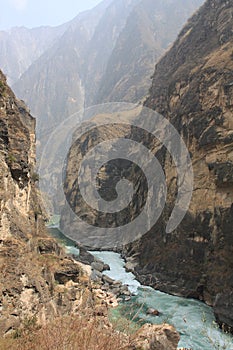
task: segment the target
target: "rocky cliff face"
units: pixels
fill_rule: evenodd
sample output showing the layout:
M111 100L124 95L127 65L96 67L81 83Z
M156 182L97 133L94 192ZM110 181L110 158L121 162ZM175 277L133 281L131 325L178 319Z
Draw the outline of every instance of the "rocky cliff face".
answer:
M55 241L46 235L43 219L39 202L40 202L35 183L39 179L35 171L35 122L22 102L16 99L13 93L6 84L5 76L0 72L0 155L1 159L0 180L0 265L1 272L0 283L0 336L9 334L21 328L28 321L35 319L42 324L47 320L59 315L66 314L75 308L75 300L79 299L80 284L73 287L72 282L78 282L82 274L82 269L70 259L65 257L63 250ZM77 296L71 302L70 295L73 293ZM69 287L64 286L68 281L72 281Z
M172 192L167 209L155 226L142 240L128 247L125 251L126 256L130 256L135 264L134 270L141 281L166 292L198 298L214 306L217 318L220 324L233 327L232 295L233 287L232 269L233 265L233 165L233 58L232 54L233 38L233 7L231 1L209 0L189 22L180 34L172 48L157 65L149 97L146 102L147 107L157 110L172 122L184 139L190 151L194 172L194 186L191 204L184 220L172 234L165 234L166 218L174 204L171 199L175 196L176 186ZM168 179L173 172L169 155L165 152L163 156L164 170ZM173 184L169 179L169 187Z
M30 115L24 104L20 101L16 100L13 94L6 84L5 77L1 74L0 92L1 94L1 230L1 239L7 239L11 237L14 231L18 234L24 237L26 231L31 232L36 229L36 215L39 210L36 203L36 197L35 182L36 178L35 169L35 135L34 131L35 125L35 121Z

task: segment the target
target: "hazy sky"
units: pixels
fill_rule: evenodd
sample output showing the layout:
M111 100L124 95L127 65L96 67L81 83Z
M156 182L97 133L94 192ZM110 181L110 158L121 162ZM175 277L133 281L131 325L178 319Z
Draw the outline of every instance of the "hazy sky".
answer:
M0 0L1 7L0 14L0 30L8 29L14 26L25 26L30 28L42 25L50 25L52 26L61 24L72 19L80 12L93 7L97 4L101 2L101 0Z

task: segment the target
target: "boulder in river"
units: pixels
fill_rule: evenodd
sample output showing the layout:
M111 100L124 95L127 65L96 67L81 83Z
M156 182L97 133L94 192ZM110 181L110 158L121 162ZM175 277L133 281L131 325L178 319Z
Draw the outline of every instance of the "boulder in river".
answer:
M146 313L149 315L158 316L160 315L160 313L157 309L149 308L148 308Z
M127 302L131 300L131 297L130 296L126 296L124 299L125 302Z
M90 253L82 246L79 246L79 253L78 260L83 263L86 264L90 265L95 261L95 257Z

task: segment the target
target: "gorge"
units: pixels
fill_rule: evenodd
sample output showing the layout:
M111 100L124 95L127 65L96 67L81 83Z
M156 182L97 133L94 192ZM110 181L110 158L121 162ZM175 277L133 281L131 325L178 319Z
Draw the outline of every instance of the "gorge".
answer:
M66 348L73 349L123 349L140 349L142 345L149 344L159 346L162 350L169 349L176 350L179 339L179 335L174 328L168 325L155 326L145 325L132 335L117 331L108 320L109 299L103 300L101 292L101 284L95 283L90 280L89 272L91 268L73 259L57 241L49 235L45 227L45 217L41 205L40 194L37 187L38 175L35 171L35 120L29 113L27 108L22 101L18 100L8 86L4 75L0 72L0 150L1 162L0 185L1 192L0 203L0 266L1 270L0 285L0 348L4 350L12 350L16 349L33 350ZM110 301L116 299L113 294L109 292Z
M77 216L90 218L90 222L96 226L101 225L106 220L106 216L89 210L87 206L81 205L82 201L75 179L82 157L98 144L114 137L141 140L159 159L166 175L168 191L168 198L165 209L157 222L142 238L120 248L131 269L142 283L172 294L200 299L213 306L219 324L227 330L232 330L233 314L232 241L233 214L232 181L232 88L232 4L227 1L206 1L201 8L189 21L179 35L173 46L156 66L150 93L144 106L156 110L173 124L185 141L190 153L194 172L194 186L190 206L181 224L171 233L165 233L166 224L175 203L178 185L176 172L170 154L147 135L132 127L126 128L116 124L103 128L98 127L95 119L86 124L87 128L97 126L72 144L68 157L65 187L66 198ZM117 171L117 164L113 166L102 166L99 176L99 192L105 197L115 198L115 181L126 174ZM131 208L123 218L123 224L133 219L143 203L143 189L139 196L142 202L134 201ZM136 182L135 187L142 181L141 175L131 175L137 173L134 165L126 164L128 176ZM119 219L119 215L110 219L113 227ZM72 230L72 220L68 219L70 233ZM62 226L68 217L65 211ZM111 148L104 148L105 153L111 152ZM109 123L116 121L116 114ZM79 227L74 223L74 232ZM112 144L113 150L116 145L113 139ZM81 236L85 236L85 231L81 230ZM147 121L145 116L145 126Z
M80 315L80 305L87 295L89 317L101 324L103 334L118 339L105 317L106 311L100 313L96 295L103 286L93 284L83 266L70 253L77 253L77 249L70 245L68 253L57 239L48 235L45 223L54 218L63 234L76 242L76 246L84 246L112 267L106 274L117 280L121 277L129 285L133 281L135 296L111 313L123 319L130 310L138 311L138 317L155 324L166 322L176 327L181 337L179 345L198 350L233 349L232 336L223 334L233 332L233 3L228 0L174 0L159 1L145 0L104 0L93 9L80 14L70 22L56 28L14 29L10 33L0 32L0 66L4 67L13 89L22 100L17 99L8 85L4 74L0 72L0 148L1 152L0 195L0 262L1 266L0 333L1 337L18 337L22 325L35 318L40 327L71 315ZM168 335L163 327L159 330L158 347L165 341L162 349L176 349L179 336L173 327L168 326ZM120 333L119 345L127 343L128 350L136 349L134 343ZM145 313L148 308L158 308L162 315L153 317ZM12 44L22 55L8 56ZM35 120L30 111L37 118L37 166L36 153ZM2 349L14 349L12 342ZM167 228L173 218L172 229Z

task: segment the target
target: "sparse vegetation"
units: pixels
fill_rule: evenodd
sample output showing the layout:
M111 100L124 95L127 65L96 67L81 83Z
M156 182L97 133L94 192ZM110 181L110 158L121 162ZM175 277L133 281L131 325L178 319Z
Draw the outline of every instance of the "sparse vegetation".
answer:
M81 314L76 316L72 316L56 319L51 323L39 328L34 323L30 323L22 332L17 332L17 337L14 336L9 339L9 342L1 341L0 344L2 350L65 350L121 350L126 349L130 342L130 337L113 329L111 326L104 322L102 318L91 316L87 311L86 314Z
M0 82L0 93L1 95L4 94L6 88L5 84L1 81Z
M15 155L11 154L13 153L8 153L7 158L7 160L8 164L12 164L12 163L16 162L16 158Z
M31 180L34 182L38 182L39 180L39 174L37 172L33 172L31 176Z

